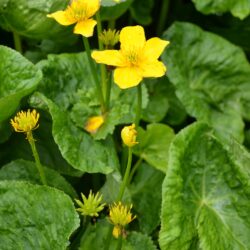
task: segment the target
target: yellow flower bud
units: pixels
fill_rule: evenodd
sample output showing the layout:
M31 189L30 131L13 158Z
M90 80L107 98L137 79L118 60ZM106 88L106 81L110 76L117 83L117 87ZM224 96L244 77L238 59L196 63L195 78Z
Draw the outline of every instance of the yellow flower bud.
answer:
M132 205L128 206L123 205L120 201L117 205L117 202L110 206L109 217L110 222L114 225L113 234L114 237L117 238L123 233L124 229L124 227L136 218L136 216L132 216L131 209L132 209Z
M82 198L83 202L82 202L79 200L75 199L76 203L81 207L76 209L76 210L85 216L92 216L98 217L99 214L98 213L104 209L105 203L101 204L102 199L102 195L101 195L98 193L95 194L95 196L92 192L92 190L91 189L88 198L83 194L81 193Z
M137 142L136 141L137 132L135 128L135 124L133 124L129 126L126 126L122 129L121 133L121 137L124 144L129 147L133 147L135 145L139 143Z
M92 134L96 133L97 131L101 126L104 122L104 117L102 116L92 116L94 117L90 117L87 121L84 128L85 130Z
M119 31L108 29L109 30L105 30L100 34L99 38L107 48L113 48L119 41Z
M10 122L15 131L18 132L28 133L37 128L38 128L39 124L38 125L39 115L36 110L31 110L33 111L28 110L27 112L25 111L21 111L17 113L17 114Z

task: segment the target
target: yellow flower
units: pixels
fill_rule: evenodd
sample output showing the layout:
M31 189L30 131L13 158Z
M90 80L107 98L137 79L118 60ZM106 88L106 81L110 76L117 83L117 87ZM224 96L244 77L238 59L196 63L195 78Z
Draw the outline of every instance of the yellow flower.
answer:
M114 237L117 238L120 236L123 231L125 226L130 223L130 222L136 218L136 216L132 216L131 209L132 209L132 205L128 206L122 205L122 203L120 201L118 204L114 203L114 204L110 206L109 217L110 222L114 225L113 234Z
M150 39L146 41L143 27L139 26L129 26L122 29L120 33L120 41L121 45L120 50L112 50L96 51L92 52L92 57L97 63L101 63L116 67L114 74L114 81L120 88L124 89L132 87L137 85L141 82L144 77L160 77L164 75L166 71L166 68L164 64L158 60L159 57L169 42L156 37Z
M35 110L30 111L29 109L27 112L23 111L18 112L14 119L11 119L10 123L16 132L21 132L28 133L35 129L39 127L39 126L38 122L40 114Z
M121 137L124 144L129 147L133 147L135 145L139 143L137 142L136 141L137 132L135 128L135 124L133 124L129 126L126 126L122 129L121 133Z
M65 26L70 25L76 23L75 27L74 28L74 33L76 34L80 34L85 37L89 37L93 35L93 32L94 28L97 23L94 19L90 18L99 10L100 6L100 0L72 0L71 4L63 11L57 11L51 14L48 14L47 17L53 18L60 24Z
M92 134L96 133L97 131L101 126L104 122L104 120L103 116L92 116L94 117L90 117L87 121L84 128L85 130Z
M76 203L81 207L76 209L76 210L82 214L82 215L87 216L87 215L93 217L93 216L98 217L98 212L102 211L106 203L100 204L102 200L102 195L100 195L98 191L95 196L92 192L92 190L91 189L88 198L83 194L81 192L81 198L82 196L83 203L79 200L75 199Z

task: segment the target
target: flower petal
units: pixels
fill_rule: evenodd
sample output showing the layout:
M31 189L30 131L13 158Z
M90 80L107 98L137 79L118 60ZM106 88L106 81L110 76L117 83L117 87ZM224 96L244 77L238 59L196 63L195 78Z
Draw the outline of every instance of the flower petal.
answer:
M114 82L122 89L124 89L136 86L141 82L142 78L142 73L140 69L136 67L124 67L120 68L116 68L114 72Z
M100 6L100 0L84 0L86 3L86 11L87 9L86 15L89 19L91 17L99 10Z
M97 63L101 63L113 66L120 66L118 67L126 66L124 59L120 51L116 50L106 50L104 51L96 51L92 52L91 56Z
M146 41L146 44L144 48L144 54L145 60L152 61L157 60L160 56L164 50L165 48L169 43L169 41L163 40L159 38L155 37Z
M77 22L77 23L74 29L74 33L76 34L80 34L85 37L91 37L93 34L94 28L97 23L95 20L91 19L88 19L83 21Z
M158 61L156 61L151 63L142 65L142 73L143 77L160 77L164 75L166 71L166 67L165 66L162 62Z
M65 26L70 25L76 22L77 21L73 18L69 16L71 15L67 15L67 10L65 11L57 11L53 13L47 15L47 17L52 18L53 18L60 24Z
M128 26L123 28L120 33L121 50L128 51L135 50L139 50L143 48L146 42L145 35L143 27L136 25L138 26Z

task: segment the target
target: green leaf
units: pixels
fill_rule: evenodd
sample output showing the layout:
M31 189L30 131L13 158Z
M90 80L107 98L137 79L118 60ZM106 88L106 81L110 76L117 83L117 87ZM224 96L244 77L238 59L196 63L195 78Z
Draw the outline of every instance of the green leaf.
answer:
M198 10L205 14L218 14L230 11L234 16L243 19L249 15L250 13L250 1L248 0L239 0L235 1L227 0L219 0L221 1L213 0L192 0Z
M56 11L65 9L67 5L67 1L55 0L39 0L35 1L29 0L0 0L0 23L2 27L7 30L16 32L22 36L34 39L42 39L49 38L54 40L67 41L69 44L71 41L76 39L72 32L72 27L68 28L59 24L54 20L46 16L47 14L52 13Z
M41 108L47 107L52 117L53 123L52 131L54 139L57 144L58 145L63 157L75 168L81 171L91 173L102 173L107 174L111 172L116 169L118 164L118 160L116 154L113 143L110 138L105 141L96 141L87 133L80 129L75 126L69 118L68 114L64 111L60 109L57 105L40 93L37 93L32 96L31 102L33 105L37 105Z
M126 12L133 1L134 0L121 0L121 2L119 3L114 2L116 1L110 0L102 0L101 3L103 7L101 7L100 12L101 17L102 21L106 21L118 19L121 16Z
M175 136L173 130L168 126L164 124L159 124L149 124L146 131L141 128L138 129L138 133L137 140L139 142L137 146L133 147L133 152L138 156L146 161L150 165L151 165L165 173L168 165L168 150L171 142Z
M1 249L52 249L57 250L66 249L69 243L69 236L75 231L79 225L79 219L72 202L70 198L62 192L56 189L45 186L33 185L25 182L7 181L0 181L0 229L1 233L0 235Z
M130 11L132 16L136 21L137 22L142 25L149 25L152 21L151 13L154 6L154 0L134 0L132 6L131 4Z
M110 226L107 220L101 220L95 225L89 225L83 236L81 240L81 244L79 248L79 250L87 250L91 249L95 250L104 248L106 241L108 230ZM141 233L137 232L129 232L128 230L128 234L127 238L122 240L122 246L121 250L137 250L141 249L146 250L155 250L157 249L150 238L147 236ZM113 237L112 236L110 243L110 249L116 249L117 244L118 240Z
M224 141L228 141L231 135L241 141L243 140L243 129L244 125L242 117L249 118L243 106L249 105L250 87L250 66L242 50L220 37L209 32L205 32L195 25L187 23L177 23L171 26L169 30L164 34L164 38L171 41L171 46L163 53L163 60L168 67L167 75L176 88L176 94L186 108L188 113L199 121L206 121L215 128L217 133Z
M11 116L15 111L19 105L20 101L23 97L28 95L34 91L42 77L41 71L35 68L34 65L17 52L7 47L0 45L0 100L0 122L5 120Z
M13 161L7 164L0 169L0 180L15 180L28 181L32 183L33 184L41 184L40 176L39 175L38 171L34 162L27 161L20 159L19 160ZM44 170L46 178L47 181L49 186L57 188L63 191L67 194L71 196L71 197L76 199L77 195L75 191L69 183L57 172L51 169L44 166Z
M144 82L148 85L146 85L148 89L149 99L147 106L143 111L142 115L143 120L147 121L148 122L160 122L165 117L167 112L169 108L169 103L167 94L168 90L168 86L165 84L166 82L159 80L154 80L156 79L152 80L148 80ZM168 79L165 76L164 79Z
M138 222L139 220L140 230L144 233L150 235L156 228L160 223L161 195L162 197L162 183L165 176L162 172L157 170L146 164L142 164L137 170L136 175L130 188L133 203L133 207L137 216Z
M245 150L241 149L249 157L244 157L244 161L235 160L237 152L225 148L213 134L213 132L207 125L200 123L196 123L181 131L176 137L171 146L169 153L169 166L163 183L162 196L162 225L160 233L160 243L161 249L184 249L204 249L208 250L221 249L249 249L250 221L249 217L250 207L249 199L250 195L249 167L250 159L249 154ZM245 163L243 167L242 162Z

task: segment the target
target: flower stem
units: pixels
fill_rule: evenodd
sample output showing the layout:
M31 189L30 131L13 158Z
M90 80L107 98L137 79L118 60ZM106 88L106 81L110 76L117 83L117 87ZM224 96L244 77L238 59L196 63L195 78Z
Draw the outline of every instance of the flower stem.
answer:
M128 180L130 172L132 160L132 149L130 146L128 149L128 158L127 165L125 173L120 189L118 196L116 200L117 201L121 201L126 187L128 183Z
M106 92L106 100L105 98L106 102L106 109L109 110L110 100L111 93L112 83L112 72L110 72L108 78Z
M41 181L43 185L47 185L47 182L45 177L44 170L41 164L40 160L36 147L35 142L33 137L32 132L28 132L27 134L27 138L31 147L32 152L35 160L36 166L40 176Z
M129 182L127 183L131 183L133 177L135 173L141 164L143 160L141 157L140 157L135 164L132 170L131 171L129 179Z
M136 127L138 127L141 116L142 100L142 88L140 83L137 87L137 101L136 114L135 123Z
M100 102L102 113L105 113L105 107L103 95L102 91L101 86L98 79L97 74L94 63L91 57L91 52L89 42L87 38L85 37L83 37L83 41L86 53L87 53L88 60L92 75L94 78L94 79L96 86L97 94Z
M100 38L100 36L102 32L102 25L101 20L100 13L99 10L96 14L97 26L98 42L98 44L99 50L103 50L104 48L103 44ZM107 91L107 72L106 68L104 64L100 64L101 76L101 77L102 86L103 92L104 97Z
M13 34L14 44L15 48L18 52L22 54L23 53L22 46L22 42L20 37L19 34L14 31Z
M121 250L122 246L122 237L121 235L118 239L116 250Z
M157 27L157 32L156 30L157 36L161 36L162 33L165 27L166 19L167 19L167 15L169 7L169 0L162 0L161 11L160 10L160 15Z

